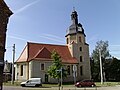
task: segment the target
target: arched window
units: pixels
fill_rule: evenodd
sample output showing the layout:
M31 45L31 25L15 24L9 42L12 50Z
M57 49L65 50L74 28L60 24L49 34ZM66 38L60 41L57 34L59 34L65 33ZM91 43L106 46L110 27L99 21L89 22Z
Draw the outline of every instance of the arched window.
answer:
M81 50L79 51L82 51L82 47L78 48Z
M81 37L80 35L79 38L79 42L82 42Z
M44 64L41 64L41 70L44 70Z
M84 61L83 60L81 55L80 58L80 62Z
M70 65L67 66L67 72L69 76L70 74Z
M20 76L23 76L23 65L21 65L20 68Z
M82 77L83 73L83 66L80 66L80 74Z

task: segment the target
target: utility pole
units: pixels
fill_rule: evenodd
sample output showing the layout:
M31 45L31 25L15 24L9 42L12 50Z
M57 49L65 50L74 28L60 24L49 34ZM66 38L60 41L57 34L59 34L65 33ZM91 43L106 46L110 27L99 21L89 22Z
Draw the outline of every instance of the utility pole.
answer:
M14 67L15 55L15 43L13 46L13 57L12 70L12 80L11 84L14 84Z
M99 53L100 65L100 69L101 81L101 86L103 83L103 73L102 66L101 53L101 49L99 49Z

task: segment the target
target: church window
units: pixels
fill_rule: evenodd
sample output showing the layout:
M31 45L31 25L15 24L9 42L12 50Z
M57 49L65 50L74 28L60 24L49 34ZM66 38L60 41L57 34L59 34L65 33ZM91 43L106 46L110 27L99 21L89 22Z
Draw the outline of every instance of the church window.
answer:
M82 56L80 56L80 62L84 61L82 60Z
M70 74L70 65L67 66L67 72L69 76Z
M21 65L20 68L20 76L23 76L23 65Z
M80 51L82 51L82 47L80 47Z
M79 42L82 42L81 37L80 35L79 38Z
M80 66L80 74L82 77L83 73L83 66Z
M44 64L41 64L41 70L44 70Z

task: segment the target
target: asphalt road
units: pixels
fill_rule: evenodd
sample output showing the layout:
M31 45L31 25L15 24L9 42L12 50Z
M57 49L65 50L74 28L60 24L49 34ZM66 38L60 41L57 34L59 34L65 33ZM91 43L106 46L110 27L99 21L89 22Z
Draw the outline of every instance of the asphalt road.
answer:
M30 89L35 90L58 90L58 87L45 88L41 88L41 87L38 88L34 87L36 88L31 87L33 88L27 87L13 86L3 86L3 90L32 90ZM100 87L94 88L96 87L92 88L82 88L68 87L63 87L63 90L120 90L120 86L115 86L113 87Z

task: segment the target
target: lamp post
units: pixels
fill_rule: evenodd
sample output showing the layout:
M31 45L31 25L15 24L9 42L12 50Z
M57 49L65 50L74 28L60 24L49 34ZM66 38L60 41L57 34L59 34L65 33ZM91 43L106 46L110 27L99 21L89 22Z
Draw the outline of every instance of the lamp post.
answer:
M102 66L101 53L101 49L99 49L99 54L100 66L100 70L101 80L101 84L103 84L103 73Z

